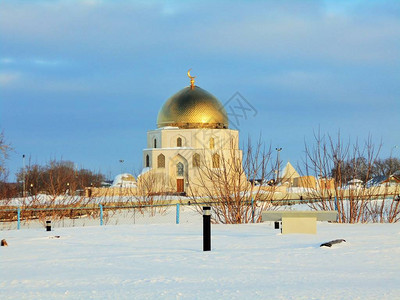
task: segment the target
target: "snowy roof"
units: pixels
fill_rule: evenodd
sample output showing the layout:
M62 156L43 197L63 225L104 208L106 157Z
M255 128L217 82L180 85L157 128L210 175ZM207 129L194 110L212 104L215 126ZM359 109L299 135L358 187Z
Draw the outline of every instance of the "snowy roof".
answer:
M136 180L133 175L132 175L128 173L123 173L125 174L120 174L115 177L111 187L123 187L127 188L128 187L136 187Z
M380 184L385 180L388 178L385 176L377 176L371 179L367 182L367 187L375 186Z
M167 148L147 148L143 149L144 151L155 150L161 151L166 150L185 150L190 149L188 150L193 150L196 148L190 147L169 147ZM199 148L197 149L204 150L203 148Z
M138 178L151 170L151 168L150 167L147 167L143 168L141 172L138 176Z
M154 130L164 130L167 129L165 130L176 129L181 129L179 127L173 126L164 126L166 127L161 127Z
M299 177L301 176L298 173L290 163L291 162L288 162L282 172L282 174L283 174L281 178L284 179L289 179Z
M348 180L348 184L363 183L363 181L359 179L353 179L349 181Z

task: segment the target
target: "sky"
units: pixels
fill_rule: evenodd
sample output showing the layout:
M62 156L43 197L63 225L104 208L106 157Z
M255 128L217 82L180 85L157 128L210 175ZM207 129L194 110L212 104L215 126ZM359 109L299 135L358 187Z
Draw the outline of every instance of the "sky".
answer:
M0 1L0 128L14 149L7 162L10 172L10 181L16 180L14 175L22 166L22 154L33 163L44 164L52 159L71 160L79 167L103 172L109 179L121 172L139 173L142 167L142 151L146 146L146 131L155 129L158 111L168 98L189 84L186 73L190 67L197 85L210 92L225 104L238 95L254 109L234 124L239 131L242 145L249 136L254 140L259 138L273 149L281 147L281 160L295 165L304 159L304 143L312 143L315 130L335 136L339 130L343 137L365 141L370 135L375 145L382 142L381 157L400 156L400 1L125 1L88 1Z

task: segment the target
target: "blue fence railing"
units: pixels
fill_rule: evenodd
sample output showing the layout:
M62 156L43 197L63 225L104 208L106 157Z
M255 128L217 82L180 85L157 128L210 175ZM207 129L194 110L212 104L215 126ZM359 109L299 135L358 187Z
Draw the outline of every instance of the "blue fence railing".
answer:
M187 202L189 203L164 204L138 205L109 205L101 204L82 207L69 206L63 207L64 206L52 207L20 207L0 208L0 214L6 213L5 217L0 217L0 221L3 223L12 223L17 221L17 230L21 229L21 221L31 222L40 217L43 221L43 218L51 219L53 217L59 221L63 218L65 219L77 219L77 216L86 215L85 211L87 212L91 211L92 220L98 219L99 225L102 226L106 224L105 219L110 215L105 215L105 211L109 212L118 210L125 211L132 209L134 212L138 210L142 212L148 209L153 209L173 207L175 206L175 210L169 212L175 215L174 220L177 225L181 222L181 206L182 204L186 207L192 207L192 208L204 205L212 205L221 204L221 202L215 202L193 203ZM255 200L247 201L246 202L251 205L251 222L255 223ZM11 214L16 211L17 219L15 221L15 215ZM68 213L64 213L61 211L69 211Z
M142 205L134 206L136 205L122 206L104 206L102 203L97 206L89 207L31 207L21 208L23 207L12 208L0 209L0 213L8 213L17 212L17 230L21 229L21 225L22 215L23 212L47 212L68 211L66 210L74 211L78 211L99 210L99 223L101 227L105 224L104 219L104 210L106 209L110 210L127 209L143 209L148 208L167 207L174 206L176 207L175 214L176 214L175 219L176 224L179 224L180 220L180 203L176 204L150 205ZM15 222L15 219L11 218L9 219L1 219L2 222Z

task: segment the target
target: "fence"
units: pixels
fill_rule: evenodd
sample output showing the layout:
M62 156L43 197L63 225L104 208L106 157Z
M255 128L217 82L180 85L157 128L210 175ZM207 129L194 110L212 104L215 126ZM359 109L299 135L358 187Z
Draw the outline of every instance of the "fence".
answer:
M179 204L148 205L111 206L107 206L100 204L98 206L86 207L31 207L21 208L23 207L14 208L0 209L0 230L44 227L47 220L52 220L52 227L68 227L83 226L131 224L172 223L178 224L184 222L184 223L191 222L198 214L194 206L187 205L183 207Z
M34 207L30 206L14 207L4 207L0 208L0 230L18 229L25 228L44 228L46 221L52 221L52 227L66 227L85 226L135 224L153 224L164 223L173 224L201 222L201 206L205 205L211 206L214 214L217 210L221 211L221 202L190 203L190 201L178 203L169 203L145 205L123 204L90 204L87 206L74 206ZM269 209L279 209L296 204L305 204L311 207L320 202L313 199L304 200L300 199L288 199L284 200L256 201L245 201L247 218L245 222L256 222L261 210L266 208L261 204L265 202L271 203ZM400 212L399 200L392 197L383 205L376 206L374 211L369 211L368 213L382 214L387 212L393 216L392 218L386 217L390 222L395 222L399 220ZM335 196L333 209L338 210L338 203ZM350 199L341 200L342 209L348 209L343 206L344 201L351 203ZM381 217L370 220L374 222L382 222L383 218Z
M102 204L78 207L77 206L65 207L20 207L0 208L0 230L28 228L39 228L45 226L46 221L52 220L52 227L65 227L105 225L136 224L175 223L175 224L186 223L201 222L201 206L206 205L214 206L221 205L221 202L208 202L192 204L188 201L184 203L141 205L106 205ZM252 200L245 204L251 206L251 220L255 223L255 212L256 206ZM286 205L290 202L285 201Z

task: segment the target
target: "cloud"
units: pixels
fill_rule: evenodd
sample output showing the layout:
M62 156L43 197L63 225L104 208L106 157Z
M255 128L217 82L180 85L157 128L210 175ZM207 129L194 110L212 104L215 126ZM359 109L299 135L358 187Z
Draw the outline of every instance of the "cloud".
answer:
M380 19L362 20L345 16L335 16L321 15L311 18L300 16L293 16L283 15L278 18L264 18L260 16L252 16L239 22L228 22L218 25L216 30L209 26L204 34L200 34L201 41L198 45L207 45L207 41L211 41L211 45L206 49L215 49L215 52L223 52L274 59L301 59L309 61L324 61L352 63L391 63L399 60L400 45L397 38L400 34L400 19Z
M81 92L96 91L96 86L91 82L89 83L81 78L49 78L45 76L40 77L27 73L0 73L0 84L3 89L18 91L26 91L44 93L54 93L54 92L59 94L67 92ZM54 100L56 100L59 98L55 97Z
M299 3L287 2L279 4L272 2L261 3L257 2L231 5L209 2L192 4L161 3L156 1L147 3L133 2L108 2L94 1L94 6L84 2L56 2L14 4L10 2L4 3L0 15L0 32L4 39L18 48L23 53L28 45L32 52L54 54L61 56L82 56L105 59L118 59L123 55L129 60L129 52L132 57L151 52L174 52L186 55L200 55L204 57L211 57L222 53L228 56L257 57L261 59L294 59L312 61L318 60L351 63L391 63L399 60L398 55L400 46L397 38L400 34L400 19L389 15L372 18L366 13L358 14L363 8L362 4L352 5L350 9L342 11L333 10L322 2Z
M64 64L64 62L63 61L55 60L49 60L37 58L36 59L32 59L31 62L36 65L45 66L58 66Z
M24 75L26 89L80 90L84 89L114 91L128 90L143 91L150 82L176 82L173 73L193 67L199 72L208 72L216 77L222 76L232 82L239 81L261 90L267 86L271 88L312 94L329 99L333 93L342 95L345 102L350 91L358 100L357 94L375 94L379 92L378 84L387 89L393 83L394 67L400 60L400 41L400 20L384 11L371 18L371 5L356 1L352 5L340 6L333 2L312 1L308 2L259 2L227 4L209 2L191 3L170 2L166 4L157 1L141 2L118 2L95 1L83 2L55 1L14 3L10 1L4 3L0 15L0 33L2 52L5 58L0 62L9 66L13 71ZM239 78L238 70L245 71L245 78ZM387 74L385 81L376 74ZM211 84L216 79L210 77Z
M15 84L21 77L19 73L11 72L1 72L0 75L0 86L4 88L5 87L11 86Z
M315 71L293 70L288 70L266 76L263 80L265 83L271 86L283 88L288 89L288 88L294 91L303 91L316 92L318 89L320 92L323 87L326 91L326 87L332 79L327 73Z
M14 59L7 57L2 58L0 60L0 64L10 64L14 63Z
M22 59L9 57L2 57L4 58L0 58L0 64L6 65L23 66L35 66L33 65L40 66L57 66L66 65L67 63L66 61L60 60L37 58L26 58Z
M245 1L201 1L196 2L126 1L1 1L0 18L0 83L5 94L2 125L22 141L15 148L32 149L25 142L27 133L35 126L37 132L55 131L59 137L73 134L82 138L82 147L90 147L84 128L92 128L90 135L111 145L121 145L121 139L111 135L104 135L104 127L135 132L122 148L132 150L139 163L146 130L155 126L156 114L163 101L187 84L186 71L191 67L199 85L225 101L237 90L252 103L260 112L248 128L248 133L257 134L260 129L268 132L268 139L293 145L293 156L301 150L302 138L306 131L320 124L333 128L345 128L357 135L373 130L382 132L382 128L396 128L395 122L398 118L400 43L400 1ZM108 161L110 156L122 156L100 147L90 155L102 162ZM396 143L396 131L385 129L389 143ZM36 152L43 157L47 156L43 151L55 152L55 148L39 146ZM36 144L47 143L35 135ZM47 142L56 147L53 135ZM71 113L79 122L71 122ZM241 138L246 136L245 124ZM283 119L294 120L288 125ZM39 118L43 124L37 124Z

